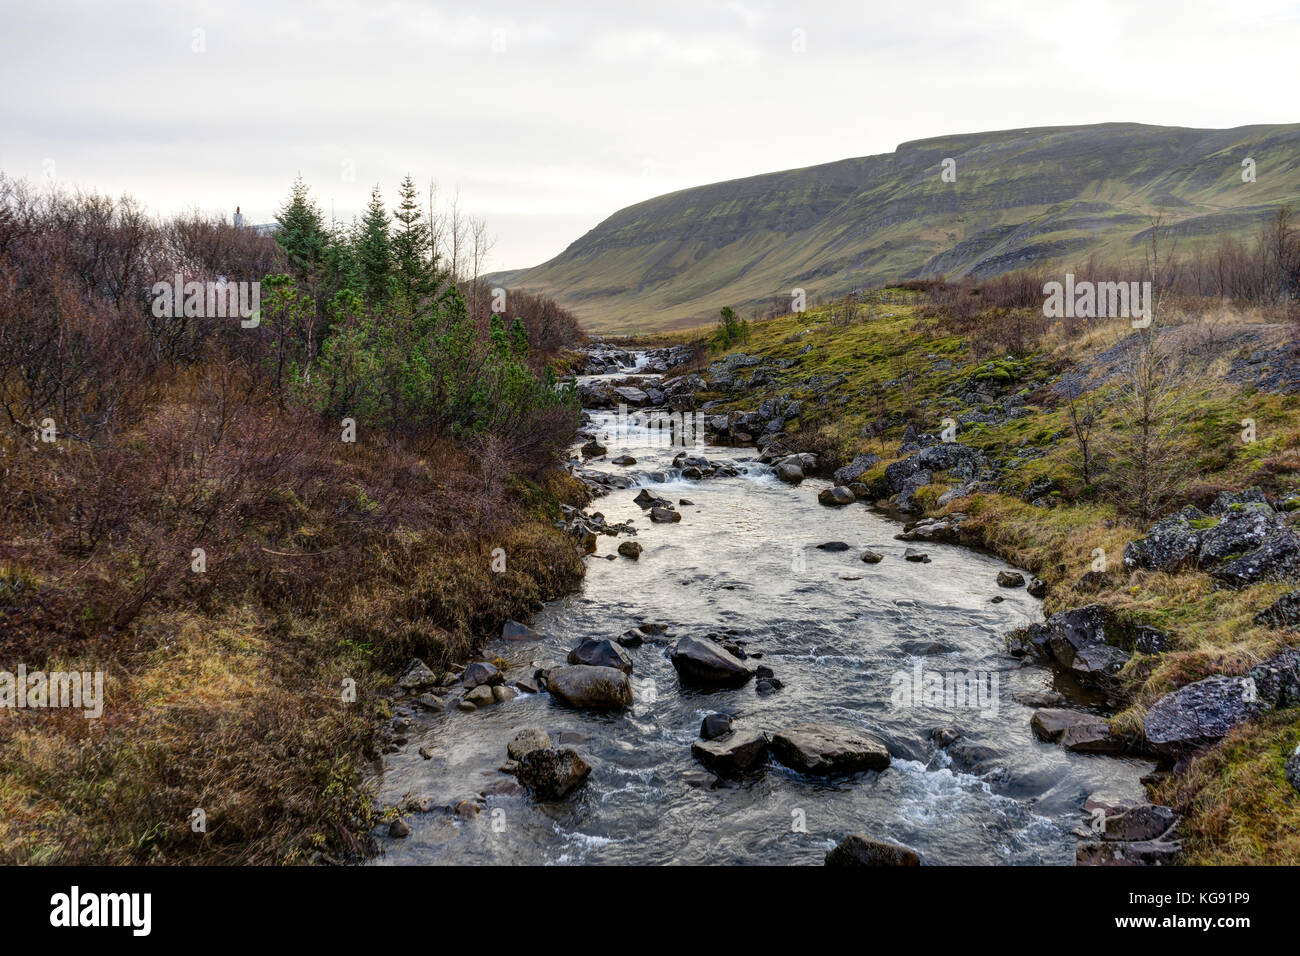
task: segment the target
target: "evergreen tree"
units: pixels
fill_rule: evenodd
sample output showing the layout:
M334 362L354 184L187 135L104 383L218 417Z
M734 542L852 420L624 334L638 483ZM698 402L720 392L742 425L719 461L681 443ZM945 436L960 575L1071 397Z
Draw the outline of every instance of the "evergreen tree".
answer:
M325 299L331 298L338 293L346 291L359 294L363 291L356 251L347 230L336 227L327 232L325 246L322 258L322 279L325 290ZM354 232L357 228L354 220L352 228Z
M409 173L399 186L399 204L393 213L394 227L391 245L393 266L397 288L411 309L418 309L436 288L434 263L430 248L430 227L422 219L418 191Z
M390 278L392 267L392 251L389 233L389 216L384 206L378 185L372 188L371 196L356 236L356 252L360 280L366 297L373 304L378 305L386 302L390 293Z
M276 214L278 227L275 237L277 242L285 251L294 267L300 274L311 275L318 271L326 245L327 237L320 209L310 195L308 188L300 175L294 179L289 198Z
M526 359L529 351L529 340L526 328L521 318L516 316L510 328L510 346L512 354L517 360L522 361Z

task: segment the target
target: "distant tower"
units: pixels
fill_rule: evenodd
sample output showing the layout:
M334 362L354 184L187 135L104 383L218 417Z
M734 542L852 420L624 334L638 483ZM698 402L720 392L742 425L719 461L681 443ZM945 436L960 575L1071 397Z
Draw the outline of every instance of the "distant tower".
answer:
M233 218L233 223L236 228L241 228L244 224L244 218L238 205Z

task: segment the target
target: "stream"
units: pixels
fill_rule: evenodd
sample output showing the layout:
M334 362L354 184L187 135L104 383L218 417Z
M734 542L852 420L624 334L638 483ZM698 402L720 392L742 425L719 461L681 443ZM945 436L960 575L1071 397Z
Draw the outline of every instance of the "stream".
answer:
M414 712L407 745L383 758L377 797L385 806L424 796L437 810L403 816L412 832L400 840L377 830L381 853L371 864L816 864L847 834L858 832L913 848L929 864L1073 864L1083 801L1094 792L1144 801L1139 777L1152 766L1144 760L1073 754L1034 738L1029 721L1036 706L1061 706L1052 671L1008 657L1002 635L1041 617L1041 603L1021 589L997 587L997 572L1013 568L997 558L953 545L919 543L930 563L905 562L899 522L863 504L831 509L816 501L825 480L783 485L749 448L694 446L688 452L738 464L737 477L684 480L670 466L680 447L664 446L644 427L607 440L608 455L586 467L626 475L635 486L594 500L586 510L602 512L610 524L632 521L644 550L638 561L611 554L628 536L601 536L580 590L548 605L527 623L547 637L533 642L490 641L483 656L508 661L507 681L565 661L568 651L586 638L613 638L646 622L666 624L666 632L630 649L635 706L619 714L571 710L539 692L473 711ZM775 731L806 723L832 724L871 733L887 744L893 761L886 770L828 779L803 776L770 759L762 770L715 786L691 753L703 716L718 710L737 716L739 726ZM762 695L752 681L739 689L701 690L681 686L668 655L678 637L713 633L741 639L782 682L782 689ZM541 727L558 746L571 746L594 768L586 785L561 802L537 803L501 771L508 740L524 727ZM962 702L915 693L928 681L973 675L992 699ZM682 521L654 524L632 499L642 487L674 503ZM932 740L932 732L948 728L961 736L944 748ZM615 412L591 411L597 426L612 428ZM477 802L479 813L449 812L462 799ZM864 547L885 555L877 565L858 560ZM638 459L630 468L609 463L623 453ZM816 547L837 540L851 547L838 553Z

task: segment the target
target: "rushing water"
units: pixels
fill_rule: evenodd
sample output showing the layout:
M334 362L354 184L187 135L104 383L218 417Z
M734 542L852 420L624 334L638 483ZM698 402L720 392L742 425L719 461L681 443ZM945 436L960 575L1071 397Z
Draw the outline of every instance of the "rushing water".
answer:
M464 817L444 812L408 813L409 838L381 838L382 863L818 863L847 833L862 832L915 848L927 864L1072 864L1082 801L1096 791L1141 800L1143 761L1071 754L1034 738L1029 723L1034 705L1052 694L1052 672L1007 657L1002 634L1041 616L1039 603L1022 590L998 588L994 577L1011 566L988 555L949 545L915 544L933 559L927 565L904 561L899 523L861 505L827 509L815 500L825 480L783 485L745 449L704 447L704 456L740 462L744 474L734 478L650 482L648 472L667 471L677 448L649 445L655 434L641 430L609 444L609 458L628 453L639 461L629 469L598 461L593 467L628 475L679 506L680 523L654 525L632 500L638 490L616 491L592 503L612 524L632 520L644 549L639 561L607 557L625 537L601 536L580 591L546 607L529 623L548 638L532 643L494 642L484 656L506 658L511 681L558 663L584 638L611 638L646 621L668 624L668 633L631 650L635 707L622 714L573 711L538 693L469 713L416 714L408 745L384 759L379 798L387 804L422 795L445 807L514 781L499 770L516 729L539 725L559 744L574 747L594 768L586 786L560 803L538 804L522 793L489 793L480 815ZM742 725L772 731L812 721L871 731L888 744L894 759L888 770L829 780L804 777L771 761L762 771L715 789L696 785L701 768L689 752L704 715L716 709L737 715ZM678 636L714 632L738 636L773 669L785 688L760 696L752 682L741 689L705 691L681 687L667 655ZM971 675L996 692L991 706L928 706L895 693L921 673ZM935 728L954 728L962 738L943 749L929 739ZM863 547L886 556L874 566L858 560ZM816 545L843 540L852 550L828 553ZM612 425L611 413L593 413L598 424Z

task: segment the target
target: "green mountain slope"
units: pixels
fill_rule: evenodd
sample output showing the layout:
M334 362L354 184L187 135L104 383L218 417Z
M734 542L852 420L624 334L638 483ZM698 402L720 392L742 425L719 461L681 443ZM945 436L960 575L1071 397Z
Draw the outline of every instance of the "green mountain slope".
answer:
M805 288L809 300L912 276L983 276L1036 264L1068 266L1096 253L1101 261L1138 261L1150 215L1159 212L1186 244L1221 235L1250 233L1280 204L1300 205L1300 124L1207 130L1116 123L1090 126L1041 128L947 136L901 144L894 152L708 185L668 194L619 210L544 265L490 276L493 282L547 293L577 313L591 330L612 332L653 331L708 322L722 305L749 307ZM1242 159L1255 159L1257 182L1242 183ZM955 160L955 182L940 179L943 160Z

